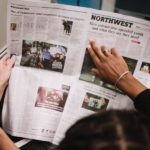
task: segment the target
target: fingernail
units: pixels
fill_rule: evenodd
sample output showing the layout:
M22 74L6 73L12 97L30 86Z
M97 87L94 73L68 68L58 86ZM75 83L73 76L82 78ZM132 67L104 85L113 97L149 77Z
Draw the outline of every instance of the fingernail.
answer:
M12 53L10 56L10 58L14 56L15 56L17 55Z
M90 43L95 41L96 40L91 38L89 41Z
M90 43L87 48L90 49L91 47Z
M12 59L16 59L16 55L12 55L11 59L12 57Z

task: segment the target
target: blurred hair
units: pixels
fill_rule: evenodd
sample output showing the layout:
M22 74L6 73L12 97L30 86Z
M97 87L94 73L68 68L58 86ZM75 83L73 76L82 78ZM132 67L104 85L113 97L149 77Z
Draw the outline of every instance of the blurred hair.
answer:
M102 112L92 115L81 120L80 120L75 124L66 132L66 136L65 137L60 143L58 147L58 150L150 150L150 122L148 118L142 114L138 112L134 111L124 111L114 110L110 110L108 111Z

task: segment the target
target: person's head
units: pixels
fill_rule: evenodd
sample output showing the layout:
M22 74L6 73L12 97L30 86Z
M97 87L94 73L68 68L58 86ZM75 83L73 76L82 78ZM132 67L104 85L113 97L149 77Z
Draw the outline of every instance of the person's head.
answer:
M150 122L148 118L138 112L132 111L121 111L109 110L111 111L107 111L92 115L83 119L79 121L68 130L65 137L60 143L58 147L58 150L150 150Z

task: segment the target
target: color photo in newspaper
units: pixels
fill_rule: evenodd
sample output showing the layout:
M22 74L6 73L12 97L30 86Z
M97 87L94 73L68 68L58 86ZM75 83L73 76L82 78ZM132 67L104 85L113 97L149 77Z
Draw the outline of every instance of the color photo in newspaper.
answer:
M63 46L57 45L52 44L43 42L35 41L29 41L25 40L23 41L22 50L22 56L20 65L23 66L33 67L38 68L55 71L62 72L63 72L63 70L66 58L67 48Z

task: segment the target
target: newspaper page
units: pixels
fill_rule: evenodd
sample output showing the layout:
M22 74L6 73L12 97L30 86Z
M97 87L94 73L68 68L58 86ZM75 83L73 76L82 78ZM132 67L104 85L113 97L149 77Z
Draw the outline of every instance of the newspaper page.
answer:
M150 49L149 51L150 45L150 22L135 18L117 14L101 11L92 10L91 17L89 23L89 27L86 46L88 44L90 39L95 39L100 46L104 45L109 48L114 47L120 51L129 67L130 72L139 80L143 83L150 89ZM91 69L95 67L87 51L85 51L85 55L84 60L79 79L70 95L66 105L66 107L57 130L53 143L57 145L62 139L65 135L65 133L69 127L75 123L78 119L89 115L93 113L108 109L134 109L133 103L123 92L118 89L115 89L114 85L111 85L104 82L98 77L92 74Z
M51 142L54 136L61 116L64 109L71 86L74 81L74 76L79 76L80 72L78 66L80 63L84 53L81 49L84 49L86 39L88 16L90 19L90 16L87 8L79 8L61 5L57 5L48 3L41 3L16 0L9 1L8 14L8 46L10 53L15 54L17 57L16 65L12 72L8 90L7 92L3 109L3 127L5 131L14 136L18 136L32 139L36 139Z
M59 123L60 118L64 109L70 89L71 81L70 77L62 76L58 75L60 74L45 72L40 70L36 70L26 68L22 69L21 67L15 67L12 72L10 81L10 85L7 92L3 109L3 127L9 134L20 137L24 137L26 138L47 141L51 142L56 130Z

